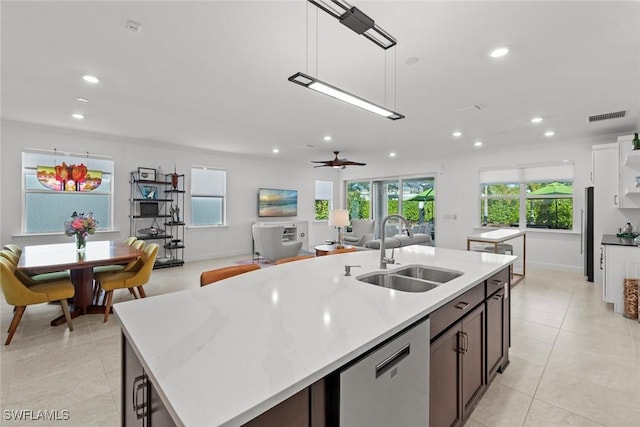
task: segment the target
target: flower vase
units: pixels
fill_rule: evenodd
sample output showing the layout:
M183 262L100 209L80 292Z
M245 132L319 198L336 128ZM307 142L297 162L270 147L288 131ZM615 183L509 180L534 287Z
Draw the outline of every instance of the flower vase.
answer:
M79 253L83 253L85 251L86 247L87 239L87 235L85 235L81 233L76 233L75 235L74 233L76 247L76 251Z

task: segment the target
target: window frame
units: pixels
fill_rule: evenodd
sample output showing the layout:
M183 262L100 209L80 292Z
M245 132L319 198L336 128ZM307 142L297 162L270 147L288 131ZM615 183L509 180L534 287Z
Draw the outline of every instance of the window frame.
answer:
M223 227L227 226L227 185L228 179L227 174L227 170L221 168L197 165L193 165L190 169L190 181L191 183L189 193L189 228L210 228ZM199 210L194 208L194 200L200 200L202 199L221 199L221 205L220 210L221 220L219 224L194 224L194 214ZM194 191L201 185L194 178L194 170L201 171L221 172L224 180L221 186L223 192L222 196L218 195L194 195ZM214 185L220 185L218 182ZM207 189L211 190L213 187Z
M59 229L52 231L27 231L29 215L27 211L29 207L27 199L30 195L44 194L55 197L78 197L103 196L107 198L108 212L108 219L103 218L99 213L95 216L98 222L96 232L106 232L113 231L115 204L114 190L115 162L111 156L91 155L87 153L63 152L24 148L21 153L21 235L29 236L65 234L64 222L70 220L73 210L69 211L65 218L59 221ZM44 188L29 188L28 181L33 176L37 176L37 167L46 165L49 161L55 166L64 162L70 164L84 163L89 170L100 170L103 177L108 177L108 189L96 190L88 192L64 191L57 191ZM91 162L105 163L111 170L104 170L102 166L98 167L92 166ZM42 156L44 160L38 160L36 156Z
M334 182L327 180L315 180L314 197L314 221L328 221L328 215L329 211L333 208L333 186ZM318 218L318 201L328 201L327 218ZM321 192L322 194L323 189L318 187L321 186L326 185L327 182L329 185L329 194L328 198L323 198Z

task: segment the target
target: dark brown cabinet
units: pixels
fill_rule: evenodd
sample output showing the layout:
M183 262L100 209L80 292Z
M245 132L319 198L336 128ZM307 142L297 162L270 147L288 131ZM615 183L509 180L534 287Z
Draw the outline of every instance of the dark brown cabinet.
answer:
M430 393L430 427L450 427L462 425L468 418L491 380L508 365L509 327L509 268L506 268L443 306L431 314Z

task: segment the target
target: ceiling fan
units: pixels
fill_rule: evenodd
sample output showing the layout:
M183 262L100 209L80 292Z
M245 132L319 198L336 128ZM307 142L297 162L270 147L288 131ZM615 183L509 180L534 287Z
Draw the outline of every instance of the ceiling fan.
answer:
M338 158L339 151L334 151L335 157L333 160L319 161L310 161L313 163L324 163L313 167L321 167L325 167L340 168L344 169L347 166L363 166L367 163L363 163L351 161L345 158Z

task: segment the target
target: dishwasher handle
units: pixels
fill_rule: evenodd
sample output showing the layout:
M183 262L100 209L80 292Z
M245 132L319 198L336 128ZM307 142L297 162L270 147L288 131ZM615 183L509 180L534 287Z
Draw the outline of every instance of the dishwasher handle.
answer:
M410 344L408 344L375 366L375 370L376 378L378 378L386 372L396 365L402 360L409 356L410 352Z

